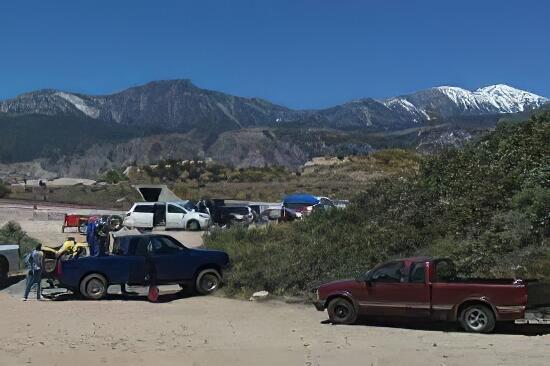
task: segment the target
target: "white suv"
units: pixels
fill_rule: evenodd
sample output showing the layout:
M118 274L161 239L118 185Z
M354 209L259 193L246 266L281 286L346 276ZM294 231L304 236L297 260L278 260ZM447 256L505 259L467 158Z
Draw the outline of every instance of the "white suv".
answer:
M210 223L210 216L204 213L196 212L194 204L190 201L180 201L178 202L139 202L134 204L124 219L124 226L132 228L152 228L158 226L164 226L168 229L206 230Z

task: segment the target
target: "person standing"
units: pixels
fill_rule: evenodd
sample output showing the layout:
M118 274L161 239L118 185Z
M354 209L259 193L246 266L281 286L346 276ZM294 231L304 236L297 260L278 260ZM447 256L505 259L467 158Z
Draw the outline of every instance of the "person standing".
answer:
M41 300L41 282L43 263L43 253L41 249L42 245L38 244L28 257L29 270L27 275L25 292L22 300L27 301L29 293L34 285L36 285L37 300Z

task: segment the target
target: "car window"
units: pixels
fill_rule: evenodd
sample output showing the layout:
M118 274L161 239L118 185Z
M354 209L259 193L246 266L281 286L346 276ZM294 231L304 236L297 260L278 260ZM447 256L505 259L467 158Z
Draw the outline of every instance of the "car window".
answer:
M164 237L154 237L150 239L149 247L149 251L154 255L166 255L175 254L181 251L183 248L168 238Z
M122 238L117 238L114 240L112 253L115 255L119 255L124 256L130 255L129 251L130 247L130 238L124 237L120 237Z
M374 270L370 278L372 282L397 283L404 281L405 277L403 272L404 268L404 262L392 262Z
M131 238L130 245L130 247L134 248L134 255L137 256L147 256L147 248L149 241L148 237L144 236L145 237L135 237Z
M134 212L143 213L153 213L154 211L154 206L152 205L136 205L135 209L134 207Z
M184 209L175 205L169 204L168 207L168 213L180 213L184 214L187 212Z
M186 210L191 211L195 209L196 205L197 204L193 201L187 201L183 206Z
M414 283L425 283L425 263L423 262L419 262L411 265L411 268L409 278L409 282Z
M441 260L435 263L435 282L449 282L454 279L456 275L456 271L454 265L451 261L447 260Z

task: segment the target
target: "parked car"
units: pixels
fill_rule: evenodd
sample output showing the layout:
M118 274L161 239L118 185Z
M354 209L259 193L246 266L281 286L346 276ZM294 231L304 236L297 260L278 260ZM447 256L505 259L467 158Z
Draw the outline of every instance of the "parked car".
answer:
M19 251L19 245L15 244L0 244L0 286L3 286L6 282L10 274L17 272L22 268L20 268Z
M291 209L284 207L276 207L272 208L269 208L263 211L260 216L260 222L269 223L277 223L282 222L293 221L298 220L302 218L302 214Z
M541 306L544 301L550 302L549 298L540 297L541 290L548 292L548 286L528 286L529 282L517 279L465 279L457 277L453 261L443 258L409 258L388 262L377 266L358 279L330 282L317 288L317 298L314 304L319 312L327 309L330 320L337 324L353 324L359 315L391 317L402 317L414 319L458 321L466 331L483 333L492 332L497 321L523 321L527 309Z
M248 206L227 205L229 206L217 206L212 214L213 214L213 221L217 224L221 226L230 226L238 224L241 225L248 225L254 222L255 216L253 210Z
M143 202L135 203L127 213L123 222L124 226L132 228L141 228L150 229L157 226L164 226L168 229L176 229L203 230L207 229L210 223L210 215L195 211L195 204L190 201L182 201L180 202Z
M218 289L221 283L223 271L229 264L229 257L224 251L188 248L175 239L166 235L152 234L138 235L117 236L113 242L113 254L102 256L91 256L74 258L59 262L57 269L57 278L63 287L81 294L86 298L96 300L104 298L107 294L107 288L111 285L146 285L148 281L147 259L151 259L156 269L158 285L176 284L193 287L199 294L209 294Z

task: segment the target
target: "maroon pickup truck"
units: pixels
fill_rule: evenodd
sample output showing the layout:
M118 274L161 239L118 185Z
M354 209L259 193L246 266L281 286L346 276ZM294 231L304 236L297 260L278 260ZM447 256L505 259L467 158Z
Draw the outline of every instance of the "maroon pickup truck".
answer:
M319 312L327 309L331 322L339 324L353 324L359 315L413 318L431 320L459 321L466 331L485 333L493 331L497 321L508 321L525 322L525 314L531 292L526 281L515 279L461 279L456 276L453 261L443 258L409 258L387 262L377 266L358 279L337 281L321 285L317 290L317 299L314 303ZM532 300L536 300L538 304L529 301L529 305L550 304L548 287L539 287ZM547 320L538 319L539 324Z

